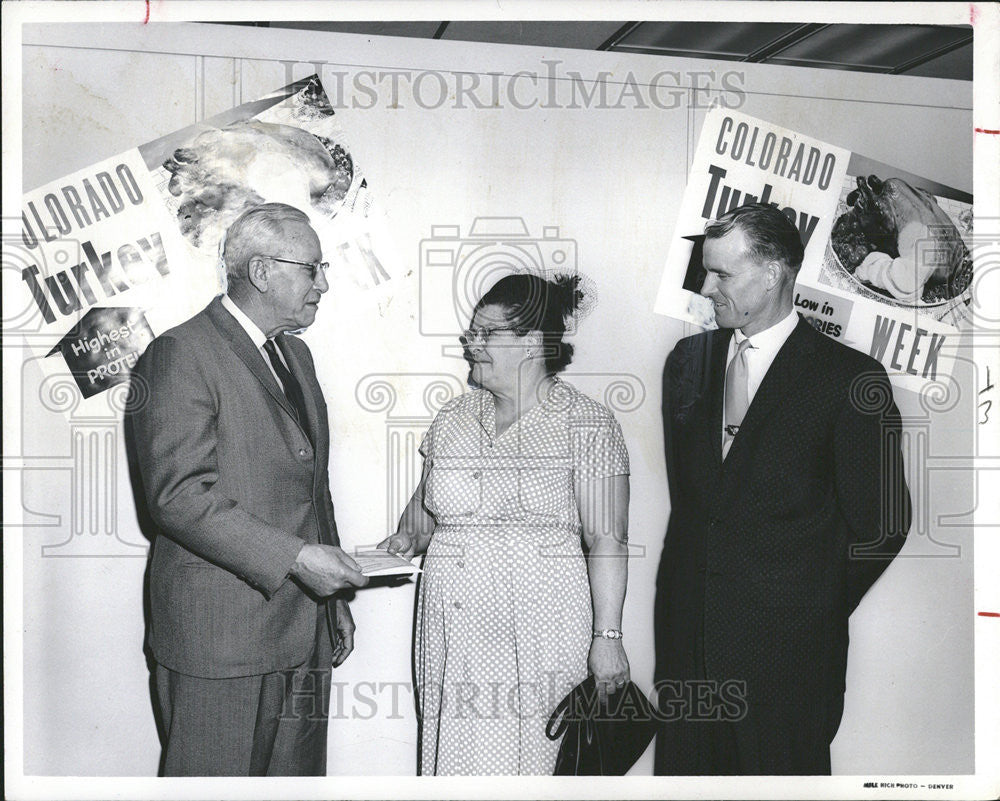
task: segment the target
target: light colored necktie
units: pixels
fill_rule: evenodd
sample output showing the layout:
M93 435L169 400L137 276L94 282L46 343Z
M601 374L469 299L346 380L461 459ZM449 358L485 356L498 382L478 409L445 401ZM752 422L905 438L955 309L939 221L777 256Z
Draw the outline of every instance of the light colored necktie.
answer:
M749 339L744 339L738 346L737 352L729 364L726 375L725 396L725 425L723 443L723 457L724 459L742 423L749 405L747 352L752 346Z

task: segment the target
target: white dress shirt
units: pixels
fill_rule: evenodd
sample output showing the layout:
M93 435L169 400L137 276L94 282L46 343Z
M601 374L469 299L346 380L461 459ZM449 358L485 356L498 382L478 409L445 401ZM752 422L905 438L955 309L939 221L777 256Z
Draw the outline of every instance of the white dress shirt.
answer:
M750 348L746 351L748 388L748 402L752 404L754 397L776 356L798 323L798 313L793 309L788 315L772 326L750 337ZM727 368L735 356L740 343L747 339L741 329L736 329L729 343L727 358ZM725 431L726 421L724 418L722 435L725 449Z
M284 388L281 380L274 370L271 361L264 348L268 338L260 329L238 306L228 295L222 294L221 301L223 307L232 314L235 319L246 332L259 352L269 370L275 378L279 387ZM276 347L277 354L286 367L288 366L280 349Z

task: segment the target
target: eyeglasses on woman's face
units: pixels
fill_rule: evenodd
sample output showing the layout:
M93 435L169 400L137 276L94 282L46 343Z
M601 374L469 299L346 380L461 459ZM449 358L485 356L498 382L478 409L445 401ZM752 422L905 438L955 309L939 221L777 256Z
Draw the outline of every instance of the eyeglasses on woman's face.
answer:
M467 346L474 343L478 343L487 344L497 333L506 332L515 332L520 329L508 326L504 327L484 327L480 327L464 330L459 338L461 343Z

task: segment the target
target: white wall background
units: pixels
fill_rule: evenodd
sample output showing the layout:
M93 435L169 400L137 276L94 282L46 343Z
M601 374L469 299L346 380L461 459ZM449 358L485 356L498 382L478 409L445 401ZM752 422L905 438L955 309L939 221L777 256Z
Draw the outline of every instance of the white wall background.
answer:
M550 225L577 244L579 267L597 283L600 303L576 336L578 385L597 396L615 373L645 391L619 416L632 458L631 542L644 549L632 562L624 623L633 677L647 688L652 680L652 588L669 509L662 451L660 376L665 357L685 329L651 311L700 122L713 92L684 92L676 108L553 108L516 109L507 101L505 76L499 108L457 108L452 97L437 105L437 79L427 79L422 109L404 79L394 107L386 78L372 108L338 110L356 158L383 204L394 251L391 285L365 292L338 278L308 335L330 403L334 450L331 472L342 537L348 547L378 541L390 524L387 477L396 464L385 448L396 417L414 418L410 431L422 426L421 373L465 376L460 364L441 353L448 341L419 335L419 245L437 224L468 226L479 216L521 216L534 236ZM320 69L330 95L338 74L372 70L440 71L453 91L457 74L536 72L539 84L518 86L520 99L547 98L546 60L559 60L555 90L565 106L571 69L590 79L607 70L612 105L629 71L644 85L663 69L717 88L724 72L739 69L745 112L964 190L972 190L971 85L959 82L587 52L227 27L110 24L26 26L23 52L24 186L27 190L253 98ZM960 457L972 453L973 371L964 363L952 392L953 409L941 411L910 393L897 397L912 434L909 473L919 518L905 549L853 616L846 713L832 751L835 774L969 773L973 768L971 475ZM6 413L23 414L23 442L4 445L34 460L22 480L24 507L24 773L31 775L154 775L159 754L142 653L142 558L43 558L42 548L65 541L72 516L71 436L64 414L37 405L41 371L28 359L20 398L5 398ZM413 774L416 732L409 685L413 586L364 590L353 605L359 628L357 651L334 678L345 687L342 705L335 694L329 763L331 774ZM121 444L112 474L119 540L141 544ZM390 412L366 412L355 397L359 381L380 373L401 393ZM928 455L959 469L928 470ZM652 762L649 752L632 773L649 774Z

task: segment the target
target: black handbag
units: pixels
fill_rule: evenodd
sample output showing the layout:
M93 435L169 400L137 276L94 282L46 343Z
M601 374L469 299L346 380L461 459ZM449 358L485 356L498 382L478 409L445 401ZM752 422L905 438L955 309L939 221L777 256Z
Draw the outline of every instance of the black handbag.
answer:
M563 738L553 775L591 775L622 776L632 767L648 746L656 732L657 724L651 705L638 686L631 682L608 696L607 704L602 706L599 701L594 677L590 676L572 690L557 706L550 717L546 727L546 735L551 740Z

